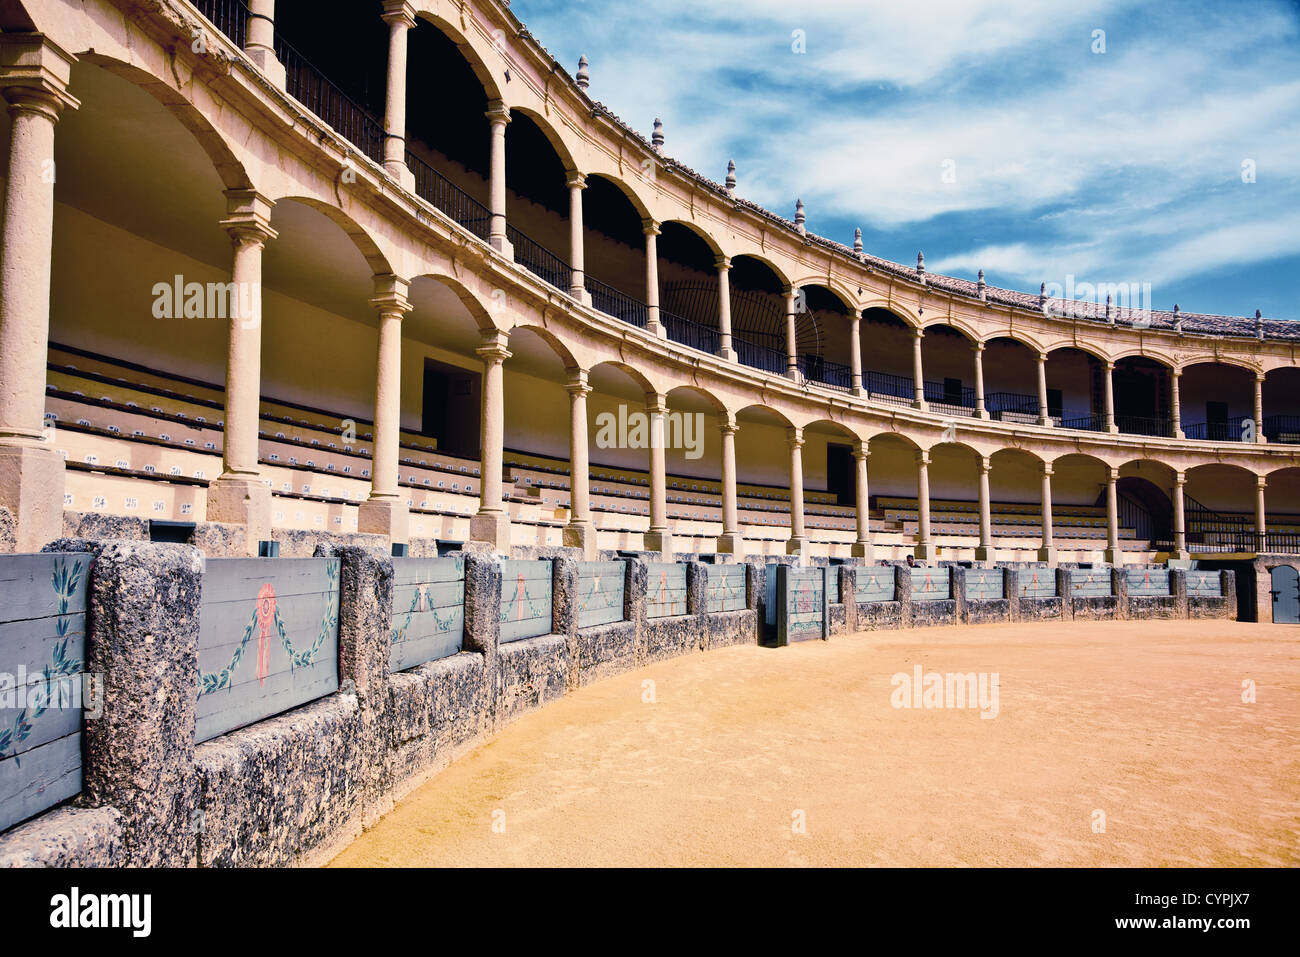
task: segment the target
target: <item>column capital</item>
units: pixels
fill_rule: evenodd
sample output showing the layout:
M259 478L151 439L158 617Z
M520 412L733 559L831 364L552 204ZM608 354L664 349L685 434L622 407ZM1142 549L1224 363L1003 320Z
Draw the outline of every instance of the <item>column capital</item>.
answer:
M566 369L566 378L565 388L571 395L584 397L592 392L593 388L589 382L589 375L587 371L579 368Z
M484 115L489 119L491 125L495 125L499 124L503 126L511 122L511 115L510 108L501 100L489 100L488 107Z
M1263 371L1255 371L1255 382L1262 385L1265 382L1267 373Z
M1171 367L1170 373L1172 377L1176 379L1181 377L1184 371L1182 367Z
M1261 491L1267 488L1267 480L1265 476L1256 476L1256 488Z
M927 450L918 450L913 457L918 465L928 467L931 461L929 451Z
M1040 351L1037 355L1036 360L1038 364L1043 365L1048 361L1048 353Z
M647 236L656 236L661 235L660 223L651 218L642 218L641 223L643 234Z
M1111 467L1108 469L1109 475L1109 482L1117 482L1120 477L1120 469L1115 467Z
M400 23L408 29L413 28L416 24L416 12L409 0L384 0L381 19L390 25Z
M1049 462L1043 462L1040 466L1040 473L1044 476L1049 477L1054 474L1053 464Z
M983 353L986 349L986 343L982 341L977 341L972 344L972 351L978 354Z
M511 357L512 353L508 349L508 334L499 330L489 330L481 334L481 344L474 352L486 362L494 364L500 364Z
M407 297L409 281L392 274L382 274L373 276L375 296L368 303L382 315L396 315L399 319L414 308Z
M734 435L739 431L739 426L734 414L728 411L723 413L720 422L720 429L722 433Z
M667 413L668 409L665 395L653 392L646 392L645 397L646 413L653 415L662 415Z
M714 264L719 271L729 271L732 267L732 261L730 257L723 255L715 257Z
M1116 367L1116 362L1109 360L1105 360L1103 364L1105 371L1109 373L1114 371Z
M852 453L855 460L861 461L869 458L870 454L869 446L868 442L859 439L853 442Z
M796 449L801 449L805 443L803 429L798 427L791 427L786 430L788 444L789 444L792 451Z
M1187 480L1186 477L1186 473L1182 471L1175 471L1175 487L1181 487L1185 486Z
M585 189L587 184L587 175L577 170L565 170L565 177L566 186L570 189Z
M980 469L983 474L991 474L992 468L991 457L987 456L980 456Z
M923 339L925 335L924 328L916 326L911 329L913 338L917 340Z
M264 243L277 237L278 233L270 227L270 221L273 202L255 190L247 189L232 189L224 191L227 201L227 218L220 221L220 225L229 232L235 243Z
M10 112L25 110L42 113L55 122L63 109L77 109L81 103L68 93L72 67L79 59L40 33L0 33L0 89L10 104Z

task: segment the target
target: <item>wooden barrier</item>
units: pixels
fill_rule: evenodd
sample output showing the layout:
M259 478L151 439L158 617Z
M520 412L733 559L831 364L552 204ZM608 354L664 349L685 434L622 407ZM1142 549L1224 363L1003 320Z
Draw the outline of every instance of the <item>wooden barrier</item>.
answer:
M507 643L552 633L553 585L553 569L551 560L503 560L502 565L500 628L500 642Z
M1018 579L1018 590L1020 598L1040 599L1057 597L1057 577L1055 568L1033 567L1019 570Z
M776 565L778 606L777 625L777 644L783 645L796 641L827 637L829 626L829 596L834 573L839 571L828 566L802 568L783 565Z
M208 559L204 570L198 644L199 672L196 741L202 742L330 694L338 689L339 560L335 559L224 559Z
M1189 570L1186 577L1187 587L1187 594L1189 598L1223 598L1222 579L1220 571Z
M856 569L856 584L855 595L857 603L896 601L896 583L895 566L864 566Z
M747 606L745 566L737 564L711 565L707 568L708 577L707 610L710 613L744 610Z
M686 615L688 613L687 602L686 568L685 564L660 563L648 563L646 605L648 618L657 618Z
M462 649L464 629L464 558L439 558L435 559L393 558L394 570L392 632L389 666L390 672L399 672L427 662L456 654Z
M1146 597L1167 596L1171 595L1170 584L1170 577L1168 569L1131 568L1126 570L1128 586L1128 596L1133 597Z
M602 562L578 562L578 600L577 615L579 629L617 622L624 621L624 598L626 574L626 561L606 561Z
M0 715L0 832L79 793L82 785L82 729L86 615L91 556L87 554L0 555Z
M911 569L913 602L937 600L945 600L951 598L951 573L948 567L933 568L917 566Z
M1092 569L1077 569L1072 572L1072 598L1110 597L1114 594L1111 570L1107 568L1094 568Z
M1004 598L1004 571L1000 568L968 568L965 575L965 596L967 600L998 600Z

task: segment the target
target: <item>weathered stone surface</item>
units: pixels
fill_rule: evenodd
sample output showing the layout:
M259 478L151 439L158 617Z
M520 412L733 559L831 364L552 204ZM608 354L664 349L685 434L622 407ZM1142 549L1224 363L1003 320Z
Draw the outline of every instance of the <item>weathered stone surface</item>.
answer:
M11 511L7 508L0 506L0 554L13 553L16 549L16 529Z
M150 541L149 521L138 517L115 515L96 512L74 512L65 510L63 514L63 530L65 537L82 539Z
M280 557L312 557L319 546L357 547L391 555L391 548L388 537L380 534L328 532L276 528L273 534L280 547Z
M1163 596L1130 597L1126 599L1128 608L1126 616L1130 619L1170 619L1186 617L1179 613L1178 603L1176 597L1172 596Z
M528 711L542 706L563 696L568 686L570 666L565 636L552 634L501 645L499 656L499 690L497 702L497 724L505 723Z
M0 836L0 868L29 867L68 868L121 866L124 857L122 815L112 807L90 808L64 807L55 809Z
M210 522L201 522L196 524L191 543L208 557L229 557L248 556L250 552L246 526L237 524Z
M1109 620L1115 619L1120 605L1119 599L1113 595L1108 597L1090 597L1080 598L1076 597L1070 600L1071 618L1082 621Z
M857 565L861 564L861 559L851 559L852 564L842 566L839 570L839 588L838 599L844 610L844 621L843 628L846 633L853 633L859 630L858 625L858 608L856 597Z
M1020 620L1025 621L1037 621L1059 619L1063 616L1063 607L1069 605L1069 601L1058 598L1020 598L1018 604Z
M395 797L453 759L464 747L489 732L490 723L486 702L484 656L480 653L462 652L450 657L426 663L408 671L391 675L389 683L389 706L386 718L390 774Z
M829 606L828 634L832 636L846 634L850 632L847 619L847 606L843 603L832 602Z
M701 650L703 646L699 617L692 615L684 615L647 620L645 631L645 661L649 663Z
M869 602L857 603L857 631L889 630L901 628L904 612L902 605L899 601L889 601L887 602Z
M193 547L171 544L109 542L100 550L91 572L91 602L87 670L102 677L105 701L101 718L85 718L83 803L92 806L112 805L122 813L125 862L135 866L189 864L196 854L192 825L198 801L194 761L195 720L198 674L197 645L201 591L201 558Z
M502 578L502 566L494 556L464 553L465 591L463 651L481 654L484 658L482 701L491 729L496 728L497 703L500 687L499 679L500 613Z
M1199 597L1188 597L1188 617L1192 619L1226 619L1236 615L1229 615L1229 603L1227 598Z
M575 690L580 684L580 653L578 633L579 598L578 591L579 574L578 561L570 554L566 553L552 558L552 633L564 637L567 658L573 665L567 672L568 690Z
M577 686L582 686L637 667L637 624L631 620L577 630L571 654L570 680Z
M755 610L747 609L728 612L718 612L706 616L706 621L708 638L707 645L710 649L743 644L756 644Z
M195 753L202 790L202 816L196 820L199 866L278 866L317 863L362 831L364 803L376 796L368 792L360 714L356 695L339 692L292 711L200 744Z
M963 621L970 624L983 624L1005 622L1010 620L1011 614L1011 602L1007 599L995 599L967 600L964 604Z

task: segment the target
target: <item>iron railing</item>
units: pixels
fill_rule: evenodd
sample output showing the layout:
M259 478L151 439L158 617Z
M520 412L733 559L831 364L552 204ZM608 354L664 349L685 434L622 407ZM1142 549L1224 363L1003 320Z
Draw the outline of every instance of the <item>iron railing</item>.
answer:
M1108 424L1106 415L1098 413L1092 413L1081 415L1074 412L1063 413L1058 426L1065 429L1099 432L1108 432Z
M733 336L732 342L739 363L778 375L785 375L788 369L788 357L786 353L747 341Z
M240 0L193 0L195 8L237 46L242 49L246 46L247 32L247 25L251 12L245 3Z
M926 403L943 404L974 409L976 405L976 393L974 387L961 387L949 390L947 383L935 381L924 381L923 386Z
M1300 444L1300 416L1292 415L1276 415L1264 417L1263 424L1265 436L1272 442L1287 444Z
M301 103L342 137L349 141L375 162L383 163L386 137L382 124L346 94L277 33L275 40L275 53L286 70L286 92Z
M480 238L486 241L489 237L491 218L490 210L453 183L413 152L406 150L406 164L415 177L415 193Z
M849 366L827 360L823 357L815 355L798 355L797 360L799 369L806 380L839 391L850 391L852 387L852 374Z
M913 378L891 374L867 370L863 374L863 382L864 392L912 400L915 396L915 386Z
M1185 438L1221 442L1239 442L1247 440L1245 422L1254 422L1252 417L1239 415L1224 420L1184 425L1183 429ZM1249 428L1251 441L1253 441L1253 424Z
M1184 513L1186 544L1189 551L1204 553L1256 553L1261 543L1253 519L1240 515L1225 515L1210 509L1195 499L1184 494ZM1157 547L1175 544L1165 541L1160 541Z
M718 354L720 338L718 329L685 319L661 308L660 313L660 320L668 339L710 354Z
M514 248L514 258L516 262L557 288L569 293L571 286L572 269L563 259L525 235L514 226L507 224L506 230L507 238Z
M1160 437L1173 437L1172 421L1168 418L1160 419L1127 415L1115 415L1115 421L1120 432L1126 434Z
M987 393L985 399L985 406L991 417L999 420L1003 414L1011 414L1037 417L1041 416L1041 406L1038 396L1018 393L1004 392Z
M647 308L646 304L588 275L584 277L585 287L591 295L593 308L640 328L645 328L647 324Z

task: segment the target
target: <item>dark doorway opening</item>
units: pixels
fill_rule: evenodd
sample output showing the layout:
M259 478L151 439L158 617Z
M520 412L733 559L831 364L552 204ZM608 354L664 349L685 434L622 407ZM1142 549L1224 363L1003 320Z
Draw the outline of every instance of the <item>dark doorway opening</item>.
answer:
M837 504L844 506L856 506L856 487L855 464L851 446L828 442L827 451L827 491L836 495Z
M473 459L480 458L480 430L481 374L426 358L424 368L422 414L422 434L436 439L438 449L447 453Z

